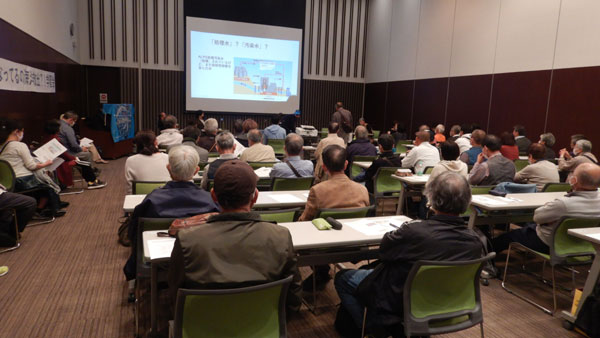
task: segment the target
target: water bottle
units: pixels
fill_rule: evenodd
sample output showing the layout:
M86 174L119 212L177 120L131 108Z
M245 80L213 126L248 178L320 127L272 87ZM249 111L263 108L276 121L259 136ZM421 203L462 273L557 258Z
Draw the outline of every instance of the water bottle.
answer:
M420 160L416 163L415 168L415 172L417 176L422 176L425 168L424 162Z

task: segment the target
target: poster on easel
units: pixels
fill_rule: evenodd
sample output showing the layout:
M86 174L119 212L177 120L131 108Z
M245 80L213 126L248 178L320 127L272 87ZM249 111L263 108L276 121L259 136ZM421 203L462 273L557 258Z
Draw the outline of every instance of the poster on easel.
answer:
M103 104L103 110L104 114L111 115L111 132L113 140L116 143L124 140L131 139L135 136L134 108L133 104Z

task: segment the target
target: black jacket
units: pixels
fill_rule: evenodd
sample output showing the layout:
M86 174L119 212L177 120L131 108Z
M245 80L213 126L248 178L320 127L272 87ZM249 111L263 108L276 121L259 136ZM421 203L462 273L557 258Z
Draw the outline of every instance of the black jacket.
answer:
M380 263L371 274L366 277L358 286L356 294L362 304L369 306L369 311L373 310L384 325L394 325L402 321L403 315L403 296L404 284L414 263L419 260L455 261L460 260L470 260L482 257L483 251L482 243L474 231L467 228L462 218L456 216L434 215L428 220L416 220L405 224L399 229L385 234L380 245Z
M380 167L402 167L402 163L401 159L393 154L394 153L390 151L381 153L379 158L374 161L369 168L365 171L365 184L369 193L374 193L374 183L373 179L376 175L377 171Z

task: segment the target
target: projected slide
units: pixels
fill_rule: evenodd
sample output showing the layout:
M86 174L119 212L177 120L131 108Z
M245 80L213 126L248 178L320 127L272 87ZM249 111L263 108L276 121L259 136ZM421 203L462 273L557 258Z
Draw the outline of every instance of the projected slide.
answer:
M292 112L299 109L300 62L302 30L298 29L188 17L186 79L186 106L188 110L200 109L217 111L274 113L283 112Z

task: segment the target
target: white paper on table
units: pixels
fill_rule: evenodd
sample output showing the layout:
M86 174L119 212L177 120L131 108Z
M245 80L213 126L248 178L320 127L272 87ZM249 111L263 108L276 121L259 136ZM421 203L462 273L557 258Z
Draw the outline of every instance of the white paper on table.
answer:
M485 196L479 195L474 195L476 196L472 196L472 200L477 202L479 203L486 204L494 206L495 205L505 205L514 201L505 198L499 197L493 198Z
M354 229L368 236L382 235L390 231L398 229L409 218L380 219L365 218L360 220L342 222L343 224L349 226Z
M86 137L85 137L80 140L80 147L89 147L93 142L94 141Z
M282 203L286 203L303 202L303 200L291 194L272 194L274 195L270 195L270 198L278 202Z
M41 146L36 150L33 153L41 163L43 163L49 160L53 160L67 150L57 139L53 138L52 140Z
M175 242L175 238L162 238L160 239L148 240L147 244L149 251L151 260L170 257Z
M254 170L256 175L259 177L269 177L270 173L272 169L271 167L261 167L255 170Z
M58 157L54 159L52 164L49 166L44 169L47 169L49 171L53 171L57 169L63 162L65 161L61 158Z

